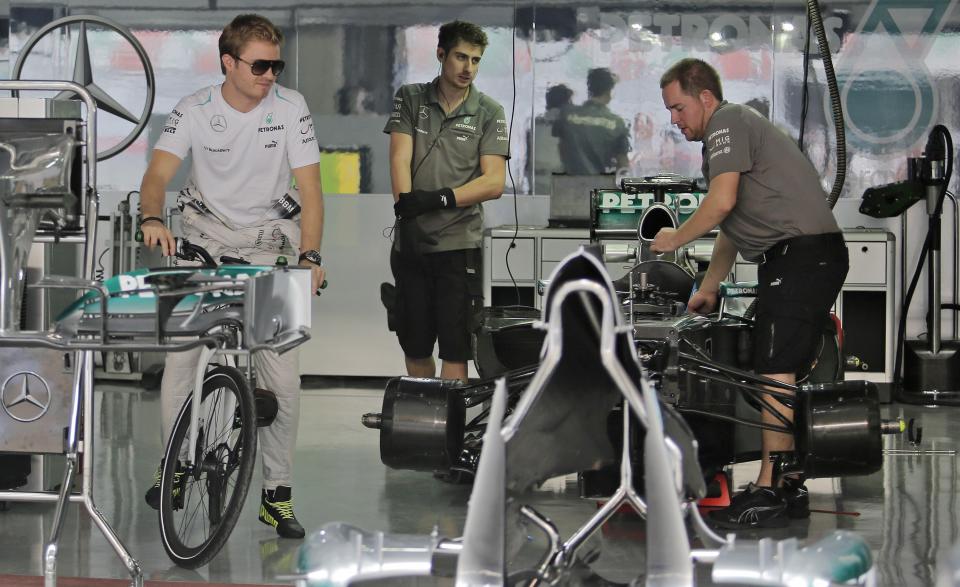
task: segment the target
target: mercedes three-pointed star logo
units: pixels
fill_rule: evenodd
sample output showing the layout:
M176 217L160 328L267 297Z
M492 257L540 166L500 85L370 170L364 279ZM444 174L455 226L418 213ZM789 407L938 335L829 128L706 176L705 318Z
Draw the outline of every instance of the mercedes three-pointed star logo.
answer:
M56 20L40 28L25 42L13 67L11 78L15 80L21 79L27 58L45 36L58 29L67 29L73 25L77 25L76 38L76 51L73 58L74 67L71 77L73 81L86 88L96 101L98 109L109 113L132 124L133 128L124 138L114 145L97 153L97 159L102 161L120 153L137 139L149 122L156 90L154 72L148 56L142 45L129 29L108 18L92 15L71 15ZM146 93L142 111L139 116L128 111L126 107L95 83L89 42L87 36L87 24L117 33L132 47L142 66L146 85ZM62 92L55 97L61 99L80 99L71 92ZM71 38L68 30L64 30L67 40Z
M4 381L0 395L0 408L10 417L17 421L26 423L38 420L48 412L51 402L51 393L49 387L44 379L36 373L29 371L20 371L10 376Z

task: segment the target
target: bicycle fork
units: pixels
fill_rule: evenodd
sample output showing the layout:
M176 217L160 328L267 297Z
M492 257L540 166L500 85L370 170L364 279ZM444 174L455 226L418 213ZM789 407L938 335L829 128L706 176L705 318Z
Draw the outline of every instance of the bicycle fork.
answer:
M189 431L189 449L186 457L188 466L192 464L196 454L199 433L200 419L200 408L202 404L202 391L208 365L210 360L216 354L216 349L211 347L203 347L200 356L191 398L192 403L190 428ZM199 467L202 463L194 463Z
M200 355L191 398L193 408L190 413L189 441L185 464L188 468L192 465L199 470L204 464L203 462L194 462L198 457L197 449L201 420L202 392L210 360L217 352L217 348L203 347ZM222 409L207 415L213 420L219 418L232 418L236 405L232 397L228 397L223 400L230 403ZM236 367L236 357L231 354L225 354L226 365ZM207 426L216 426L223 423L210 421ZM248 364L248 371L250 370L250 365Z

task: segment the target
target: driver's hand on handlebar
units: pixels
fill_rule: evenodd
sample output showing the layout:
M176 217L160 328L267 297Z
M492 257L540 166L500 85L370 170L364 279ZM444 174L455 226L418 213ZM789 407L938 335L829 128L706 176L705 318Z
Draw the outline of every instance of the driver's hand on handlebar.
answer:
M176 250L176 246L174 237L171 231L161 222L157 220L149 220L140 225L140 230L143 235L143 242L147 247L152 248L159 245L163 256L173 256Z
M305 267L311 269L311 277L312 291L318 294L325 284L325 277L326 273L324 267L315 264L309 261L304 260L300 264L301 267Z
M695 314L708 314L712 312L716 309L718 302L718 292L714 291L708 291L699 289L692 294L687 304L687 312Z

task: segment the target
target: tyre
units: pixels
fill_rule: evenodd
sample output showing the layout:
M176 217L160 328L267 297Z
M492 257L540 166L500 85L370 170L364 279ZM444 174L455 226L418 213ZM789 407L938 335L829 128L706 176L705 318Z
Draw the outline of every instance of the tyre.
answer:
M256 455L256 417L252 392L240 371L230 367L217 367L207 373L203 384L197 446L191 465L180 459L188 451L192 401L186 401L178 414L165 452L161 483L161 498L159 516L162 541L167 554L176 565L187 568L196 568L209 562L225 544L237 521L249 487Z

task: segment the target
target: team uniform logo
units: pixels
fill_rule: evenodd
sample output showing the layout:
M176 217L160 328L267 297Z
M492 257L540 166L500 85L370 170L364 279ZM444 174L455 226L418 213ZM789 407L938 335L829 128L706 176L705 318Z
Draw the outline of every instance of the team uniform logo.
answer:
M162 132L171 134L175 134L181 119L181 113L174 109L168 117L164 126L162 129Z
M418 115L420 119L427 119L429 115L428 106L424 105L420 107Z
M308 114L299 119L299 131L301 135L313 134L314 126L312 120L312 116Z
M212 129L216 132L224 132L227 128L227 122L225 117L221 115L214 115L210 120L210 125Z

